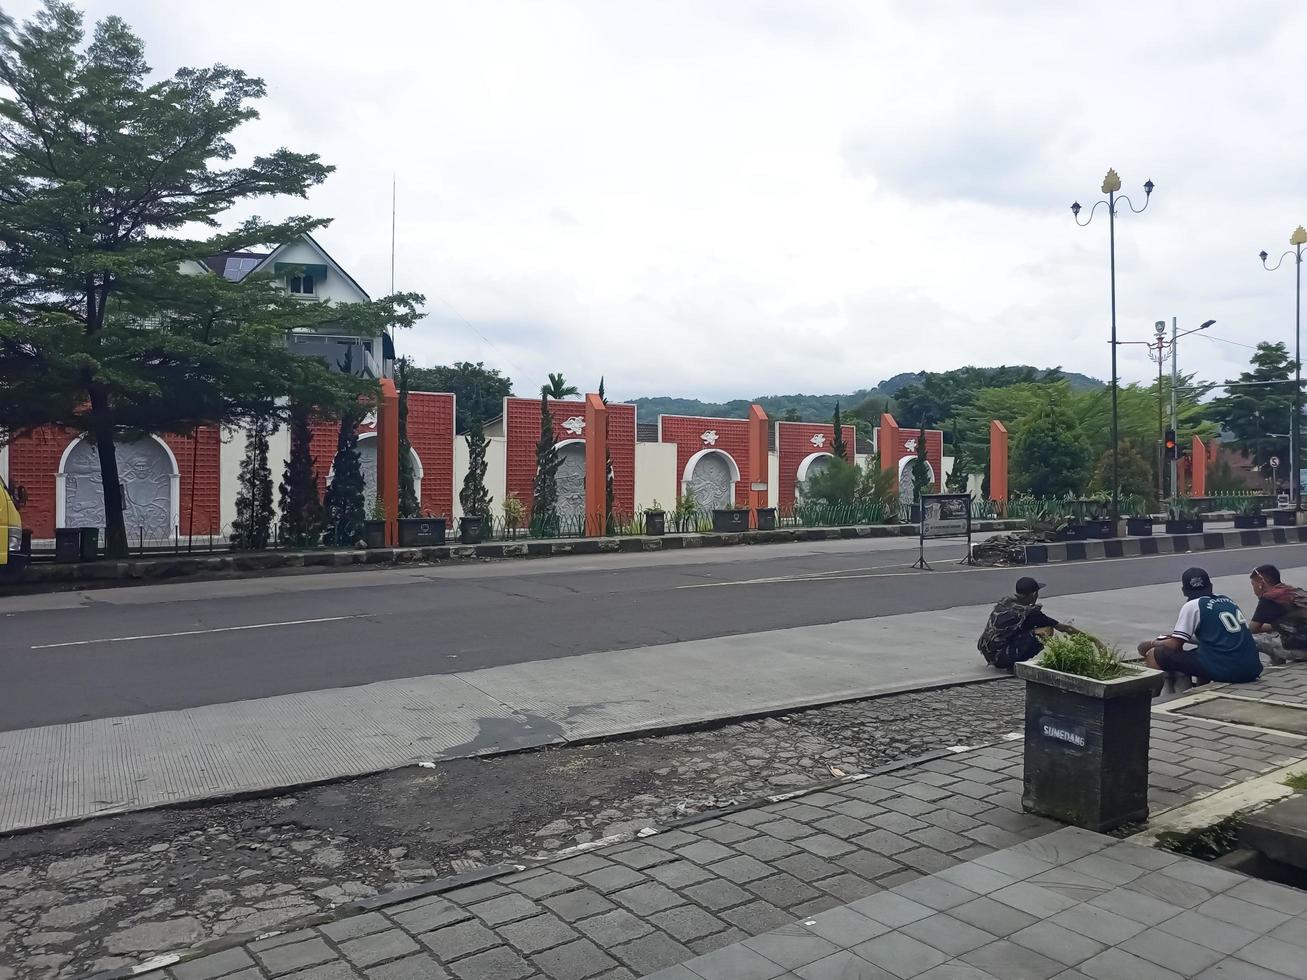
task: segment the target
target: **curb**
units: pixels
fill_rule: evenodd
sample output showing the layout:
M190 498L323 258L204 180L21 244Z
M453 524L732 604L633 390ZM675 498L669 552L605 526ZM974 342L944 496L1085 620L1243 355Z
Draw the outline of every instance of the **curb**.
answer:
M283 574L460 561L535 558L663 551L729 546L917 536L917 524L784 528L767 531L508 541L479 544L402 548L206 554L59 564L42 562L29 565L16 581L0 584L0 595L188 579L199 580L243 578ZM975 534L1023 529L1023 521L980 521L974 525Z
M1061 542L1025 546L1025 562L1032 565L1064 562L1123 558L1302 543L1307 542L1307 525L1291 527L1278 527L1249 530L1225 530L1186 535L1169 535Z

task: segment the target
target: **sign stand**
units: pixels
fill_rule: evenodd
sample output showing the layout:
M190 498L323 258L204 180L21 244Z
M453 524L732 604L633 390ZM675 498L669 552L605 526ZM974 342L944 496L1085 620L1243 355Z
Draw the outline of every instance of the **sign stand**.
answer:
M974 564L971 552L972 517L971 512L971 498L969 494L923 494L920 499L919 558L911 567L921 570L933 570L924 557L924 543L927 538L965 537L967 541L966 553L959 563L969 565Z

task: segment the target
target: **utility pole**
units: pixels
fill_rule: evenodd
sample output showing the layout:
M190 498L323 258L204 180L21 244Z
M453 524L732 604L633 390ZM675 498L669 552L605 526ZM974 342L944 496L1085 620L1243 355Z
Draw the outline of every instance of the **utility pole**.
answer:
M1173 316L1172 323L1171 350L1171 393L1170 416L1171 429L1175 431L1177 427L1178 350L1177 343L1177 318ZM1172 459L1170 463L1170 486L1172 494L1176 496L1178 468L1178 460ZM1164 326L1164 321L1159 321Z

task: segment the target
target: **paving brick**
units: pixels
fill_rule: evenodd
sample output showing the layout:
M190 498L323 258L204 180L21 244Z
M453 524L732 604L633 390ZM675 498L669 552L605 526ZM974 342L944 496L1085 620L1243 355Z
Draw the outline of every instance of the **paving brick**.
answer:
M864 878L873 880L902 869L902 865L874 852L858 850L838 857L835 861L839 866ZM804 880L813 880L810 876Z
M934 914L935 910L889 892L882 892L851 904L850 909L893 928L899 928L907 924Z
M716 878L710 881L682 889L684 895L700 905L713 910L719 910L743 904L753 899L753 895L749 892L731 882Z
M931 876L922 878L909 884L897 887L895 893L919 904L936 910L943 911L976 899L979 895L964 887L939 878Z
M255 962L246 951L239 948L233 948L175 965L171 969L176 980L212 980L235 972L243 968L254 966Z
M335 943L387 930L393 927L393 923L378 912L370 912L328 923L319 927L321 933Z
M1297 889L1285 887L1265 881L1250 879L1231 888L1227 893L1231 897L1290 915L1301 915L1307 912L1307 894Z
M1257 933L1269 932L1292 917L1288 914L1223 894L1213 898L1196 907L1195 911L1219 920L1230 923Z
M587 853L557 861L550 865L550 869L554 872L575 877L605 867L611 866L612 862L593 853Z
M966 888L980 895L985 895L1015 883L1014 878L974 862L965 862L939 873L940 879Z
M817 857L806 852L802 852L771 862L775 868L806 881L817 881L842 872L844 866Z
M712 874L703 868L691 862L683 860L677 860L670 863L649 868L647 873L653 878L673 889L680 888L712 878Z
M566 892L543 899L541 903L564 920L571 922L615 908L614 904L596 891L587 888Z
M742 853L764 861L773 861L800 852L799 848L792 843L768 836L760 835L753 838L737 842L734 846Z
M857 849L855 844L830 834L817 834L794 841L796 845L804 850L823 858L834 858Z
M505 945L467 957L450 965L449 969L461 980L522 980L533 975L534 969L513 950Z
M786 811L786 818L810 823L822 819L830 815L828 811L816 806L811 805L806 802L811 797L805 797L794 802L790 809Z
M1149 872L1126 883L1124 887L1186 909L1195 907L1212 898L1213 893L1198 885L1158 872Z
M885 812L883 807L860 800L849 800L833 805L829 808L838 813L861 820Z
M652 931L652 927L644 920L622 909L613 910L575 923L575 927L603 947L611 947L631 940Z
M876 893L882 890L879 885L850 873L845 873L828 878L816 883L817 887L823 891L839 899L844 903L849 903Z
M910 796L895 796L886 797L880 804L888 809L904 815L919 817L935 809L939 805L933 802L929 803Z
M858 847L878 853L891 856L910 850L917 845L907 838L885 830L877 830L856 838L851 842Z
M765 877L773 873L773 869L767 864L746 855L736 855L736 856L709 866L709 870L719 876L738 883L744 883Z
M777 906L788 908L818 897L819 892L791 875L780 873L748 883L747 888L765 901Z
M316 966L297 972L291 976L289 980L360 980L361 974L356 971L354 967L341 959L331 962ZM240 980L247 980L241 976Z
M922 844L944 853L951 853L965 848L974 844L972 839L944 829L932 826L908 833L908 837L917 843Z
M823 894L817 898L788 910L794 919L806 919L846 904L847 902L833 895Z
M685 942L718 932L726 928L728 924L695 905L685 905L649 916L649 922L666 932L679 942Z
M1035 951L1006 940L999 940L962 955L962 960L998 978L1014 978L1019 977L1023 980L1046 980L1065 969L1063 964ZM1117 980L1143 980L1143 978L1130 974L1121 974Z
M999 937L945 913L939 913L901 927L900 931L921 941L932 947L955 957L995 941Z
M793 924L745 940L744 945L788 970L795 970L840 951L840 946L808 931L803 925Z
M689 961L687 965L696 975L706 980L773 980L786 972L783 968L744 945L732 945Z
M1162 967L1176 972L1185 977L1195 976L1223 958L1222 954L1195 943L1180 938L1161 930L1148 929L1120 945L1120 949Z
M737 852L715 841L701 840L691 844L677 849L676 854L685 859L703 865L735 856Z
M756 901L719 912L720 917L750 935L757 935L793 921L793 916L769 903L762 901Z
M808 825L792 819L781 818L777 820L758 825L757 830L783 840L795 840L812 834L812 828Z
M894 856L898 861L925 874L933 874L952 866L957 862L948 856L929 847L921 846L908 851L901 852Z
M448 963L457 959L501 944L501 939L495 934L476 921L467 921L439 929L419 936L418 940L433 951L444 962Z
M1090 905L1082 905L1076 908L1054 914L1049 921L1062 926L1070 931L1087 936L1108 946L1113 946L1126 941L1147 927L1142 923L1134 921L1104 909L1100 909Z
M699 829L703 837L725 844L732 844L756 836L757 831L747 828L735 823L724 823L718 826Z
M683 962L692 958L695 954L690 948L662 933L654 932L645 936L609 950L609 953L631 968L637 976L643 976Z
M1267 936L1258 939L1238 951L1238 958L1266 969L1291 977L1297 973L1304 972L1304 966L1307 960L1302 947L1271 937Z
M812 826L820 832L840 838L850 838L870 831L875 828L864 821L842 814L835 814L816 821Z
M645 844L640 844L628 849L610 852L608 856L613 860L632 868L639 870L674 860L673 854L661 848Z
M462 887L445 893L445 898L454 903L464 906L468 906L506 894L508 889L497 881L490 881Z
M1102 951L1106 946L1101 942L1050 921L1044 921L1032 925L1011 935L1012 941L1067 966L1074 966Z
M522 895L511 893L475 905L469 906L468 910L489 925L495 926L532 916L538 913L539 907L535 902Z
M1046 916L1071 908L1078 904L1078 900L1068 898L1051 890L1024 881L993 892L990 897L996 900L1033 915Z
M539 915L503 926L498 929L499 934L511 945L520 952L530 954L579 938L576 931L557 917L549 913Z
M611 896L613 900L640 915L648 915L683 903L684 899L675 892L656 882L648 882L616 893Z
M949 959L948 955L902 932L892 931L852 947L850 951L895 976L903 978L912 977Z
M726 946L743 941L750 936L735 926L731 926L725 931L691 941L687 944L696 956L700 956Z
M581 939L532 956L532 961L548 976L573 980L583 980L618 965L613 959L588 940Z
M919 830L929 826L923 818L894 811L887 811L869 818L864 822L868 825L863 832L869 832L876 829L885 830L898 835L905 835L911 831Z
M530 898L539 899L578 887L580 886L576 879L554 871L547 871L542 874L524 881L513 883L511 887Z
M255 952L312 939L317 937L317 933L311 929L304 929L272 936L249 943L247 947L250 951Z
M838 907L806 918L800 924L804 930L841 948L848 948L890 931L889 926L861 914L848 907Z
M389 912L389 918L414 934L425 932L470 919L471 915L468 911L443 899L436 899L428 904L398 912Z
M449 975L439 963L429 955L419 954L378 966L365 971L365 976L370 980L448 980Z
M625 866L614 865L609 867L590 872L582 875L581 879L585 884L602 892L606 893L630 887L648 879L644 873Z
M371 966L418 952L420 948L407 934L398 929L391 929L385 932L360 937L340 944L340 950L347 960L361 967Z
M1077 969L1086 975L1099 980L1119 980L1127 977L1131 980L1183 980L1181 975L1119 949L1107 949L1079 965Z
M255 953L265 971L272 976L280 976L291 972L337 959L337 954L320 938L316 937L305 941L277 947Z

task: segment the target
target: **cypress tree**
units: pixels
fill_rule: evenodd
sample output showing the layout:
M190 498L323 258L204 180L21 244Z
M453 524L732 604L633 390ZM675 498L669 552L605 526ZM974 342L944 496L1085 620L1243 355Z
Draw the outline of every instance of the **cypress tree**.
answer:
M325 521L325 538L329 543L351 545L362 538L365 516L365 484L358 447L358 426L361 416L357 409L346 411L342 416L336 452L333 460L332 477L324 499Z
M420 517L420 507L415 488L415 474L412 451L408 436L408 410L409 382L408 378L409 358L402 358L397 361L396 370L399 382L398 398L399 430L398 434L399 444L398 476L399 482L399 517L404 518Z
M238 493L236 500L236 515L232 526L231 543L238 548L248 550L265 549L270 542L273 511L273 484L269 463L269 438L276 425L268 416L260 415L254 418L247 429L247 441L240 468Z
M839 404L837 400L835 407L833 417L834 439L832 445L832 453L838 458L851 462L844 439L842 429L842 418Z
M606 533L610 535L615 532L615 474L613 465L611 449L608 439L611 427L605 414L605 450L606 454L605 463L606 482L605 491L605 519L604 524ZM605 390L604 378L602 376L598 388L598 394L604 405L608 405Z
M542 391L541 402L541 428L536 450L537 470L534 482L531 521L534 532L543 535L556 533L558 527L556 474L562 462L555 443L552 414L549 408L549 396Z
M279 487L280 537L282 543L295 546L303 546L317 543L321 537L323 517L315 472L315 461L310 452L311 432L309 422L309 410L300 404L291 407L290 438L290 451Z
M914 503L919 502L922 494L927 491L931 484L930 469L928 463L926 447L926 430L923 422L918 435L915 458L910 465L914 487Z
M465 438L469 452L469 466L458 498L465 516L481 516L484 536L489 534L492 516L491 511L492 499L489 495L485 482L487 467L486 453L488 440L484 433L482 421L479 415L471 418L468 432Z

